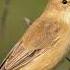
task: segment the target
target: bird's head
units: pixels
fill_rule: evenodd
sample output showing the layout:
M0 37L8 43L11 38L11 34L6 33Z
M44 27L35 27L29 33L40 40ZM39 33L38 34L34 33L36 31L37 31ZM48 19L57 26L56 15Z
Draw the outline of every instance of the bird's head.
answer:
M50 14L51 12L52 16L57 16L55 17L63 20L63 21L69 24L70 24L70 0L50 0L47 6L47 11L48 9Z
M70 0L50 0L49 5L50 7L55 9L58 10L62 11L69 10L70 10Z

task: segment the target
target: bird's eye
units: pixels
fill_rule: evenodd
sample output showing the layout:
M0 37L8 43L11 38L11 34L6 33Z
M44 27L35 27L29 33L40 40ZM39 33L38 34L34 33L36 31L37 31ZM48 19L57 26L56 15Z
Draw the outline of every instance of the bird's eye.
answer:
M63 0L62 2L63 4L67 4L67 0Z

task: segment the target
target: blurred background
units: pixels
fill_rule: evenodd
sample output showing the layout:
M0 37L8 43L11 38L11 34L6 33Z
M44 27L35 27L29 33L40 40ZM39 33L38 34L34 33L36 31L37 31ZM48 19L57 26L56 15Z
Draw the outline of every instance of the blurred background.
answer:
M40 16L43 11L44 10L47 3L47 0L0 0L0 64L6 56L10 50L17 42L22 36L28 27L25 22L24 18L26 17L26 18L30 19L31 22L33 22L36 18ZM70 66L70 62L65 59L63 59L57 66L55 69L56 70L70 70L69 68Z

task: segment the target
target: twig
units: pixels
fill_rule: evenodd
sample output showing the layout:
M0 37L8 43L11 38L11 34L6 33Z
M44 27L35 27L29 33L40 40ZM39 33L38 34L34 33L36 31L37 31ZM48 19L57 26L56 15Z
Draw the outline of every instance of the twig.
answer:
M4 32L6 23L6 20L8 15L8 11L10 3L10 0L5 0L5 5L2 17L1 18L1 36L3 37L4 36Z

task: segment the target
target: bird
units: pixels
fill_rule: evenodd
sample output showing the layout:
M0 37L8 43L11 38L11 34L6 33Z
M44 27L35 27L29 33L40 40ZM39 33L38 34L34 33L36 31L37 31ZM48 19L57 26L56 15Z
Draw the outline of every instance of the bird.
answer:
M54 66L55 68L56 66L62 59L63 58L65 57L68 52L70 48L70 0L49 0L47 5L45 9L41 15L31 24L25 33L22 37L12 49L6 58L3 62L0 67L0 70L53 70Z

